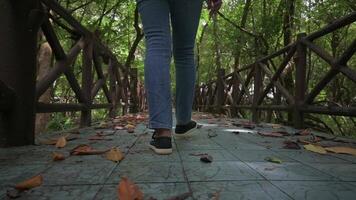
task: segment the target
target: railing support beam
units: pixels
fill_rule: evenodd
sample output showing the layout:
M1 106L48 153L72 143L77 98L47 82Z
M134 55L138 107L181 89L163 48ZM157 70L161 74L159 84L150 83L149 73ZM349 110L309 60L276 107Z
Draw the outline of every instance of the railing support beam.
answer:
M299 43L298 41L297 46L295 61L296 65L296 75L295 79L296 83L295 94L294 99L295 97L295 104L293 114L293 124L295 128L303 128L304 126L304 115L302 110L300 109L303 105L307 88L306 81L306 69L307 61L306 63L307 53L307 49L305 45L301 42L302 38L306 37L306 33L301 33L297 35Z
M21 0L17 1L7 0L0 0L0 23L2 28L0 28L0 80L9 88L14 92L15 98L12 103L12 107L6 111L0 113L0 145L13 146L28 145L34 143L35 109L35 95L36 69L37 35L39 27L43 21L43 14L39 8L39 0Z

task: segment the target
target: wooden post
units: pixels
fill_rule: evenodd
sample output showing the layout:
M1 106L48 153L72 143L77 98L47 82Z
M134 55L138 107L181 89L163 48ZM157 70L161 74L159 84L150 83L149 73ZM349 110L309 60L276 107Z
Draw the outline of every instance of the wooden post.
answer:
M14 97L11 101L12 107L7 109L7 111L0 111L0 145L13 146L26 145L34 143L35 110L35 94L36 72L37 33L40 25L43 20L43 14L39 8L39 0L0 0L0 22L1 26L0 31L0 82L3 82L12 92Z
M305 45L301 42L299 41L303 38L306 37L306 33L301 33L296 37L298 37L298 41L295 60L296 66L296 75L295 79L296 83L295 96L295 102L293 116L293 123L295 128L303 128L304 124L304 117L303 113L300 109L304 101L307 88L306 83L306 65L307 49Z
M235 71L233 74L232 81L233 81L232 86L232 97L233 103L232 101L231 116L233 117L237 117L238 115L238 110L235 106L237 105L238 95L240 91L239 85L240 87L240 83L241 84L238 78L238 72Z
M259 96L261 95L262 89L262 71L260 66L257 62L254 67L254 89L252 111L252 120L254 123L258 123L259 122L260 114L259 110L257 109Z
M216 93L215 106L216 110L214 110L218 113L222 113L223 112L224 96L224 89L225 91L224 83L224 79L223 79L225 76L225 69L218 69L217 74L216 91L217 89Z
M91 38L92 37L89 37L85 38L86 42L83 51L83 57L82 78L82 88L85 98L85 102L86 108L85 110L81 112L81 119L80 126L83 127L90 126L91 124L91 107L90 109L92 102L91 94L93 79L92 74L92 70L93 50L93 44Z
M112 118L116 116L117 104L117 99L118 99L116 91L117 91L116 88L115 74L115 70L114 68L116 67L115 64L111 58L109 61L108 68L109 86L109 92L111 96L113 106L111 107L109 112L109 116L112 117Z
M137 68L130 68L130 102L129 109L130 113L137 113L138 111L138 102L137 86L138 76L138 72Z

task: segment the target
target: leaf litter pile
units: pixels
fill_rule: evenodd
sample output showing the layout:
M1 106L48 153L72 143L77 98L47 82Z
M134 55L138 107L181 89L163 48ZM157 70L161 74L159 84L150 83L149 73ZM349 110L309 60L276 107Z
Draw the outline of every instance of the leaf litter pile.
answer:
M65 153L67 145L74 140L80 139L79 135L80 135L79 131L74 131L63 135L56 138L44 139L38 141L40 145L53 145L56 149L51 154L52 162L59 162L64 160L70 156L102 155L102 157L115 163L119 162L125 158L124 153L117 147L113 147L106 149L94 149L89 143L112 140L112 138L107 138L109 135L120 134L117 130L124 130L131 134L135 132L136 126L141 123L146 123L147 115L143 114L134 115L130 114L128 115L120 116L110 120L104 121L94 128L98 130L94 135L87 137L88 143L84 144L80 144L69 150L69 152ZM39 174L15 185L14 188L7 191L7 196L12 199L21 197L22 192L28 190L41 186L44 180L43 176ZM138 200L143 199L143 193L139 191L138 187L134 185L131 181L124 177L119 183L118 194L121 199L136 199ZM112 129L114 133L105 133L98 129Z
M263 137L280 138L287 138L283 142L283 149L292 149L297 150L302 149L302 147L306 150L316 153L323 154L333 153L340 154L346 154L356 156L356 148L351 146L355 146L355 142L351 141L346 141L342 139L338 139L335 137L329 137L321 135L316 134L315 135L311 129L306 129L300 130L294 133L291 133L285 130L283 126L276 124L258 125L251 122L236 122L231 125L243 128L252 130L258 127L265 128L269 128L268 131L256 130L257 134ZM281 163L280 159L272 157L266 157L265 160L276 163ZM342 145L339 144L342 142Z

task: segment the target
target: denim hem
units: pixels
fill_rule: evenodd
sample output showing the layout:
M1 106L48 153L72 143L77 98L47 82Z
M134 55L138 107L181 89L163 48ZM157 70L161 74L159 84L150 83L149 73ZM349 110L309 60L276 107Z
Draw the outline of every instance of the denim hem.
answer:
M150 122L149 124L149 128L152 129L156 129L160 128L169 129L171 130L172 129L172 125L170 126L166 124L155 122Z

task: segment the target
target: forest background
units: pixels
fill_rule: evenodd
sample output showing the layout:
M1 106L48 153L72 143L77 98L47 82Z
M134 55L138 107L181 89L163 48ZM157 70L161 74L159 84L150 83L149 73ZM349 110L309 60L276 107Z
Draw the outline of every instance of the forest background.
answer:
M223 5L216 17L210 17L206 8L202 13L196 43L197 84L205 83L215 77L218 69L225 69L227 74L231 72L253 62L258 58L271 53L295 41L298 33L304 32L308 34L356 10L356 0L223 0ZM102 41L107 44L125 66L138 68L140 82L143 83L145 45L140 20L137 13L135 0L59 0L58 2L65 8L81 23L90 30L99 33ZM356 106L356 84L339 74L317 97L314 103L321 105L333 105ZM311 114L307 118L309 124L327 131L332 134L356 137L356 118ZM315 43L326 50L334 57L338 57L347 47L356 36L356 25L354 23L341 29L316 40ZM65 113L37 114L36 131L41 132L66 129L77 125L79 113L73 112ZM41 97L40 101L56 103L72 103L77 101L64 76L55 81L51 88ZM322 60L309 52L308 73L308 90L316 85L323 75L329 70L329 66ZM39 53L38 78L53 66L54 57L48 44L43 38L39 44ZM57 25L53 24L55 30L65 50L71 49L73 42L67 32ZM293 73L295 71L292 66L283 72L283 83L287 89L292 87L295 82ZM98 121L107 117L107 110L94 110L93 119ZM175 83L174 65L172 63L171 69L172 91L174 91ZM351 69L356 69L356 55L348 63ZM99 93L95 101L104 102L104 93ZM74 66L76 76L80 79L81 68ZM77 59L74 65L81 66L81 59ZM283 122L280 118L278 122Z

